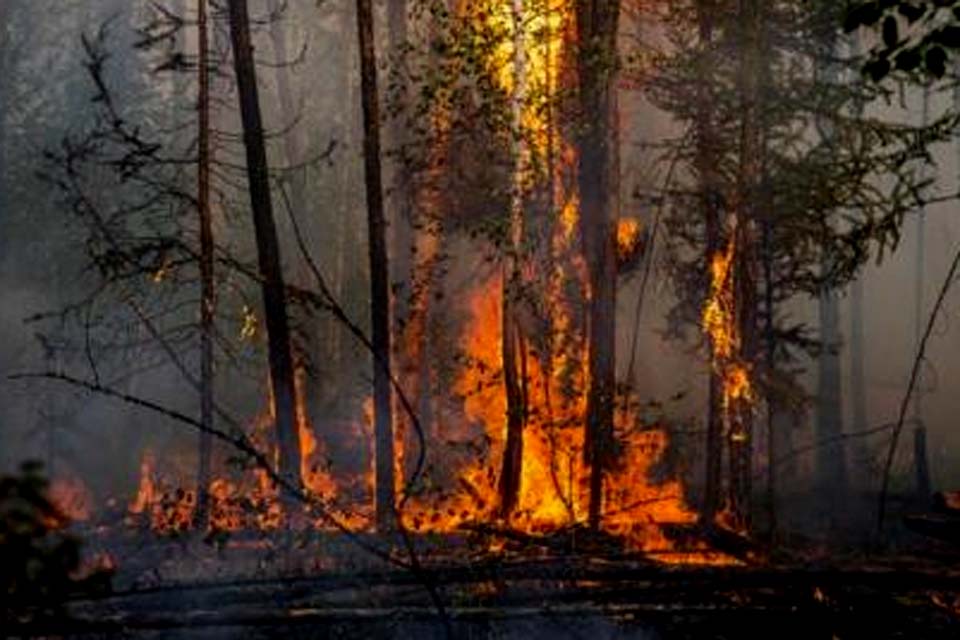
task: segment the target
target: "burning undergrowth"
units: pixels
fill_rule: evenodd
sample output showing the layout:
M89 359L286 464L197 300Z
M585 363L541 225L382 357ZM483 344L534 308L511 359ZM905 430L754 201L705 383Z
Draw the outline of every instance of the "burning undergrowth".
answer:
M584 457L585 363L582 344L569 335L527 342L523 354L524 418L519 492L513 508L505 509L501 479L506 445L507 400L503 382L502 335L503 286L495 273L480 281L459 304L461 334L453 381L432 401L436 407L423 427L427 436L426 465L415 478L406 472L404 462L418 456L402 433L396 434L397 497L403 524L412 535L456 540L481 539L482 548L493 553L519 538L532 546L577 535L587 529L589 468ZM325 514L309 508L287 510L274 483L264 470L223 459L209 486L209 512L206 524L197 522L197 499L187 464L147 449L141 459L137 492L127 503L122 526L163 536L188 534L204 527L208 536L249 538L251 532L266 540L289 528L332 534L345 529L361 535L373 532L373 460L367 455L368 468L358 475L330 465L322 427L309 423L306 399L309 380L302 370L298 376L298 420L303 453L301 479L307 492L328 508ZM615 430L616 456L605 476L601 529L614 546L666 562L702 564L730 563L732 559L699 542L676 544L669 532L675 527L696 527L698 516L687 504L683 482L667 473L662 462L670 443L666 428L642 421L639 403L622 392L617 405ZM77 520L98 520L97 506L78 479L55 482L54 499ZM276 461L271 400L268 396L261 414L251 422L248 437L266 459ZM347 437L356 451L372 451L372 407L368 400ZM574 325L574 318L555 323L561 327ZM552 313L561 314L565 305L557 304Z

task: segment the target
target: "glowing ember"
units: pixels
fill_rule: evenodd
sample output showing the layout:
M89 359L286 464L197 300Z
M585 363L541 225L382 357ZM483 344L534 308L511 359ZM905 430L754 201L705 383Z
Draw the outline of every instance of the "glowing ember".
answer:
M618 258L621 263L629 261L631 257L635 255L640 248L641 240L641 232L642 228L640 222L635 218L622 218L618 221L617 236L617 242Z

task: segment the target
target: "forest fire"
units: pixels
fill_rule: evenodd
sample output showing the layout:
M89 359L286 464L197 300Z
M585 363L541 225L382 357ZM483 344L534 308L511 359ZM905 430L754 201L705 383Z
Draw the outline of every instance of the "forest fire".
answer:
M431 495L414 495L401 513L405 525L415 533L455 533L493 524L534 536L548 535L586 523L588 470L584 465L582 427L586 402L581 393L570 394L569 386L581 387L585 373L579 360L555 353L545 368L542 357L533 351L526 354L527 421L524 429L520 498L514 511L505 515L497 508L501 501L497 480L505 443L506 398L502 381L502 289L500 279L494 276L471 295L466 305L468 315L463 345L468 361L453 389L462 402L465 423L479 429L480 437L473 455L461 456L446 473L450 485ZM624 541L627 547L662 561L695 564L729 564L734 559L706 548L677 550L663 531L663 525L695 524L698 515L686 505L683 485L677 480L654 481L652 471L669 447L668 434L659 426L642 424L628 399L623 398L615 426L623 449L617 465L607 478L602 526L606 532ZM211 531L276 530L285 520L276 489L261 468L228 479L219 476L210 484ZM301 478L307 491L333 506L339 521L357 532L371 529L371 512L369 503L343 503L346 486L364 485L369 493L372 486L372 468L360 478L337 478L323 467L323 447L304 415L303 396L305 377L300 375L298 411L304 454ZM143 517L153 530L164 535L191 530L196 503L195 491L179 488L159 471L155 455L148 451L142 461L138 493L128 508L133 522ZM267 411L254 423L252 440L264 451L269 451L273 412ZM323 531L332 528L323 518L313 517L311 525ZM357 423L356 438L369 437L370 431ZM450 426L454 431L466 437L472 429ZM398 471L404 449L398 447Z
M954 86L960 13L933 0L887 2L526 0L287 2L283 0L117 0L0 2L0 208L4 303L0 313L0 572L0 630L15 637L705 637L882 637L953 638L960 620L960 492L954 489L950 397L949 324L944 321L960 271L959 249L935 298L926 279L958 226L945 214L928 230L925 217L955 201L960 95ZM898 318L897 290L913 292L912 318ZM916 260L901 258L906 239L917 242Z
M525 336L523 303L508 301L507 289L533 277L523 255L516 256L516 273L492 276L468 290L461 311L465 316L459 345L464 357L450 394L460 409L432 429L461 447L435 471L431 491L414 489L399 515L412 532L446 534L483 527L503 528L538 537L586 526L589 509L589 470L584 453L589 354L568 288L574 282L582 300L591 298L579 238L579 199L569 177L575 173L576 151L552 104L560 93L572 25L572 4L563 0L526 15L522 5L500 2L464 9L466 17L489 31L499 44L487 52L486 66L501 91L512 100L514 134L513 215L522 217L526 199L547 185L554 225L548 249L550 269L539 289L550 337ZM633 550L688 563L729 563L730 559L703 549L679 551L664 533L663 525L695 525L698 515L686 505L683 484L677 479L654 480L654 471L670 446L668 433L658 425L643 424L632 397L618 397L613 427L620 450L605 476L601 528ZM373 464L359 478L333 474L326 466L323 442L310 424L305 399L308 380L302 367L296 374L297 423L302 455L300 478L307 493L321 501L349 529L365 532L373 527L372 507L355 496L373 492ZM277 490L261 468L250 472L217 477L209 484L211 530L276 529L286 521ZM153 530L166 533L191 529L197 501L195 490L174 489L172 480L163 480L152 453L146 452L141 468L140 488L129 513L147 518ZM619 263L636 260L643 248L640 220L625 217L615 228ZM274 463L278 460L272 430L275 418L271 393L267 409L253 425L251 441ZM401 418L395 432L395 484L398 497L403 490L410 443L407 420ZM372 405L368 398L362 419L355 420L351 438L372 451ZM511 414L520 416L521 429L512 470L508 464ZM710 321L720 333L730 330L725 313L730 300L719 299ZM242 338L253 339L257 316L244 306ZM407 341L412 362L420 358L419 338ZM731 394L746 392L733 384L749 384L731 373ZM507 344L506 328L518 332L517 348ZM322 518L307 517L320 530L331 525ZM505 489L504 476L516 474L516 487ZM511 398L511 369L520 395ZM522 223L511 241L519 248ZM431 232L416 241L437 243ZM728 276L719 272L715 276L721 284ZM407 330L424 332L415 324Z

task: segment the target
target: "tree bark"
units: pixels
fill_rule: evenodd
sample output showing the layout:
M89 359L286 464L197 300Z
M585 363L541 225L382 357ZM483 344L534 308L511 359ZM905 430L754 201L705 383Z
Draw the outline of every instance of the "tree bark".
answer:
M843 414L841 357L840 312L838 294L833 290L825 286L819 294L819 315L821 350L818 363L817 416L817 440L835 443L817 449L817 493L826 506L826 517L832 521L840 515L847 492L846 449L841 441L843 432ZM832 29L821 35L823 54L829 57L837 55L837 41ZM828 62L821 65L821 74L827 82L836 83L840 78L835 64ZM834 128L828 124L820 125L820 134L829 145L835 136ZM826 275L833 265L825 259L821 269Z
M842 395L842 382L840 357L841 341L839 329L839 302L834 291L823 291L819 299L819 313L821 352L818 362L817 419L817 441L837 442L817 449L817 487L820 497L837 506L838 501L846 491L847 476L844 444L839 441L843 434Z
M295 386L289 323L287 314L281 258L271 198L264 135L250 30L247 0L228 0L229 20L235 72L246 155L248 182L255 232L268 344L268 354L274 402L277 437L279 452L279 474L294 487L300 487L301 448L297 426Z
M615 103L615 75L620 2L616 0L577 0L575 4L579 47L577 53L580 119L577 134L578 176L581 210L581 226L590 287L588 347L589 351L587 405L584 454L590 470L588 515L590 528L598 529L601 521L604 468L609 464L613 446L613 423L615 403L616 249L618 168L615 163L613 122Z
M286 177L291 187L291 202L295 215L305 215L307 207L306 186L304 169L298 165L304 161L302 146L297 135L297 128L293 126L299 116L296 109L289 67L290 62L286 36L280 18L283 8L280 0L269 0L268 9L272 17L269 32L276 58L275 77L277 85L277 95L280 105L285 127L292 127L283 137L286 160L290 168Z
M501 517L508 518L519 502L523 457L523 432L526 422L526 412L523 389L525 384L520 367L524 342L521 328L516 317L522 294L521 269L524 226L524 183L527 166L523 127L523 114L526 86L526 57L523 26L524 22L523 0L512 0L514 86L511 98L512 125L515 129L513 151L514 161L509 228L502 274L502 325L501 348L506 404L507 432L499 484Z
M703 211L705 232L705 264L708 281L710 265L715 256L722 248L720 225L722 194L722 179L718 172L719 149L714 127L714 104L708 79L714 67L714 35L715 3L709 0L699 0L696 5L700 43L702 48L700 64L700 81L697 91L697 169L701 193L701 206ZM721 507L723 457L722 374L711 361L708 385L708 408L705 459L704 492L701 509L705 521L710 522Z
M214 359L213 342L215 303L214 264L214 245L210 201L210 110L208 12L207 0L197 0L198 72L198 151L197 194L200 234L201 326L201 423L205 429L200 433L197 490L197 506L195 514L195 522L198 529L205 530L209 520L209 492L211 466L214 390Z
M374 19L371 0L356 0L358 38L361 66L361 95L363 110L365 183L366 188L371 294L372 339L374 367L374 422L376 449L376 520L378 531L390 531L395 525L394 449L391 396L390 304L389 273L382 181L379 99L374 34Z
M9 3L0 2L0 219L9 220L7 208L7 147L6 143L7 135L6 124L9 106L8 99L10 91L10 75L13 65L9 63L11 57L9 36L8 32L10 19L10 12ZM0 241L0 249L2 249L4 242Z
M761 84L763 57L763 8L761 0L740 0L738 10L741 46L738 79L741 115L739 161L736 192L736 250L734 270L737 322L740 339L739 362L750 370L749 364L755 361L757 332L756 239L757 212L764 164L764 147L761 105ZM730 406L729 461L730 484L728 501L731 513L738 527L748 531L750 524L752 490L753 430L752 399L739 396Z

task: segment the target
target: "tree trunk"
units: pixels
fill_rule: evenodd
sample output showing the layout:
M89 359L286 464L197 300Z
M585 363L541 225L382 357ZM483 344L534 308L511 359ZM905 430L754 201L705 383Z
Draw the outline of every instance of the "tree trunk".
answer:
M715 255L723 250L720 234L720 224L722 193L722 179L718 172L718 160L719 152L714 123L714 106L708 80L714 66L714 29L715 9L713 3L707 0L699 0L697 4L699 35L702 49L699 74L701 80L697 92L697 169L700 185L706 239L705 246L705 264L709 275L709 267ZM701 510L705 521L710 522L721 507L723 457L722 374L712 361L709 370L707 432L706 436L704 493Z
M424 437L432 436L437 424L432 413L430 352L427 335L431 320L431 309L441 272L445 231L443 221L443 186L448 167L450 147L449 143L452 119L448 105L442 102L432 106L428 116L430 136L423 168L417 176L407 174L410 183L415 185L412 199L410 247L406 247L412 264L409 270L409 296L404 327L399 348L403 383L407 396L417 405L421 425L429 431ZM412 421L404 416L400 433L405 452L414 450L415 444ZM405 464L404 473L410 474L415 457L404 455Z
M300 115L296 109L289 67L290 62L286 36L284 32L283 23L279 18L284 8L280 0L269 0L268 9L272 16L269 32L276 58L275 77L277 85L277 96L280 104L284 127L292 127L283 137L286 160L290 167L285 178L290 185L291 201L294 215L305 216L307 207L305 168L298 166L305 161L300 140L297 134L298 129L294 125ZM291 8L287 4L286 11Z
M851 428L854 433L862 433L868 429L868 416L866 394L864 326L865 322L864 309L864 278L861 272L852 283L850 297L850 393L852 408L852 419ZM866 476L869 470L867 463L868 455L866 444L862 438L858 438L853 445L853 453L857 463L852 478L861 478ZM859 56L862 48L857 38L851 41L851 57ZM858 101L855 105L854 115L860 118L863 114L863 105Z
M371 311L374 372L374 403L376 479L376 523L379 531L390 531L395 525L394 450L391 395L390 307L389 272L382 181L378 86L374 34L374 20L371 0L357 0L356 6L359 50L361 63L361 96L363 108L364 156L371 291Z
M213 406L214 398L214 359L213 342L215 302L214 267L214 245L210 204L210 115L208 13L207 0L197 0L198 70L198 151L197 194L200 234L201 324L201 422L207 431L214 426ZM196 528L206 530L209 519L209 491L211 469L212 435L209 431L200 433L197 489Z
M590 286L588 347L589 351L587 405L584 454L590 470L589 489L589 523L592 529L599 529L602 509L603 475L612 455L613 425L615 401L616 228L618 215L618 168L615 164L613 120L615 104L615 76L620 2L616 0L577 0L575 4L579 47L577 54L580 118L577 135L578 169L582 233Z
M840 440L843 433L843 406L842 395L840 313L838 295L834 290L824 287L819 296L819 315L821 350L818 363L817 418L817 439L833 443L817 449L817 493L826 506L828 521L834 521L841 513L847 491L846 453L845 445ZM837 55L836 36L831 28L821 37L823 53L827 58ZM823 65L821 73L826 81L833 83L840 79L835 64L828 62ZM820 126L820 134L829 145L835 135L832 125L824 124ZM826 259L821 267L825 275L832 266Z
M767 480L766 492L767 522L767 533L770 540L775 538L777 531L777 476L776 461L780 455L777 429L779 425L777 418L781 410L781 400L771 388L770 384L777 374L777 346L775 329L776 315L774 296L774 277L773 273L774 251L772 233L774 222L769 188L765 176L763 189L764 195L764 209L762 227L762 261L763 265L765 368L768 381L766 395Z
M817 441L832 442L817 449L817 489L819 497L827 502L830 519L839 514L838 509L847 490L846 458L844 445L840 440L843 434L842 387L840 352L841 342L839 327L839 302L834 291L822 291L819 300L819 314L821 351L818 362L817 423Z
M282 478L296 490L300 490L301 451L297 424L294 374L280 250L271 199L264 135L250 30L247 0L229 0L229 17L235 72L245 148L249 188L255 232L267 334L270 375L274 399L277 437L279 452L279 472Z
M930 483L926 444L927 440L923 406L923 401L925 393L923 375L921 371L913 401L913 419L915 427L914 440L914 466L918 498L925 499L930 493ZM914 302L915 352L919 354L925 325L924 310L924 297L926 265L926 207L921 205L917 217L917 244L915 266ZM925 87L923 91L922 106L922 125L928 126L930 118L930 89Z
M521 302L522 288L521 277L522 243L524 228L524 183L527 166L523 127L523 114L526 86L526 70L524 30L523 0L512 0L514 86L511 98L512 125L515 129L513 151L514 161L509 230L502 276L502 333L501 340L506 409L507 432L499 485L501 517L508 518L519 502L523 455L523 432L526 422L526 410L523 399L523 385L520 363L523 347L522 330L515 315Z
M9 63L11 55L8 29L10 29L10 10L9 3L0 1L0 220L10 220L9 213L7 209L7 188L8 174L7 165L6 124L9 106L8 101L11 85L10 75L13 65ZM0 240L0 251L4 248L4 242Z
M756 239L757 210L764 164L764 148L761 103L761 85L763 58L762 32L763 28L763 8L761 0L740 0L738 14L741 44L738 82L740 97L741 122L736 204L736 252L734 270L734 282L738 330L740 335L739 362L750 370L749 364L755 361L756 349L757 306ZM730 409L729 457L730 471L729 505L731 514L739 527L748 530L750 526L752 488L753 428L752 398L740 396L732 401Z
M850 390L852 409L852 419L851 428L854 433L859 433L868 429L868 418L866 396L864 332L865 319L864 314L864 284L862 274L852 283L850 298ZM862 463L866 458L866 451L863 443L858 443L854 449L856 456ZM861 465L860 471L866 471Z

